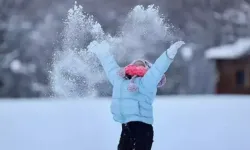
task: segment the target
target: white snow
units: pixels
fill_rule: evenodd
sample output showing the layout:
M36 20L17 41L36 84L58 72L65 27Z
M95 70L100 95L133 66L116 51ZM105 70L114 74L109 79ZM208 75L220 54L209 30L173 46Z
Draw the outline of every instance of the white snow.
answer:
M22 65L20 61L18 60L13 60L10 64L10 69L14 72L18 72L22 67Z
M110 98L95 99L82 100L66 99L62 100L58 99L17 100L0 100L0 150L116 150L121 128L120 124L113 122L110 110ZM155 122L154 126L155 132L153 150L250 150L250 141L250 96L180 96L158 97L154 104L155 112Z
M192 60L193 54L193 50L194 52L193 48L194 47L190 45L188 46L183 46L185 47L181 48L181 52L180 50L182 56L185 61L188 61Z
M223 13L214 12L214 17L215 15L216 19L219 19L225 21L230 22L234 24L241 25L247 25L249 24L250 10L250 6L248 2L243 1L239 3L239 7L237 8L230 8L226 9Z
M236 24L247 25L248 23L248 17L245 11L231 8L229 9L227 9L222 15L223 19L229 21L230 21Z
M30 73L34 73L36 70L36 65L31 63L25 64L23 63L19 60L16 59L14 60L10 63L10 68L13 72L17 73L21 73L25 74Z
M98 40L96 41L104 40L110 43L111 47L110 51L114 56L118 63L122 62L127 63L139 58L143 58L147 55L153 54L159 45L162 45L168 41L172 41L174 37L172 32L173 26L167 24L158 7L151 5L145 7L139 4L130 10L119 26L118 30L119 34L111 35L107 32L104 32L101 25L94 16L87 14L82 6L76 4L68 11L67 18L64 22L64 28L61 34L63 36L62 41L62 51L56 51L53 58L53 67L50 75L52 90L56 95L65 96L82 96L82 90L86 91L91 95L96 94L96 88L100 83L102 81L106 80L103 70L100 66L100 62L93 53L89 53L90 49L86 49L90 43L89 39ZM88 86L84 86L85 89L82 89L78 82L79 80L86 81ZM105 13L106 16L111 14ZM47 26L46 20L50 19L44 19ZM99 49L101 53L103 49Z
M209 59L235 59L240 57L250 52L250 38L241 38L236 41L236 42L232 44L228 44L217 47L215 47L208 49L205 53L205 57Z

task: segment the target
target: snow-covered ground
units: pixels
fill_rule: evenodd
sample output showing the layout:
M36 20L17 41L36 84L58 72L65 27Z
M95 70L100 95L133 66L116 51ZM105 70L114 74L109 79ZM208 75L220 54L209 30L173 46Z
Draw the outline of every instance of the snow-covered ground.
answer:
M105 98L101 99L77 100L69 99L65 100L53 99L21 100L0 100L0 150L116 150L120 132L120 125L114 122L109 111L110 99ZM168 97L158 97L154 105L155 109L155 134L153 150L250 150L250 96L244 96L170 96Z

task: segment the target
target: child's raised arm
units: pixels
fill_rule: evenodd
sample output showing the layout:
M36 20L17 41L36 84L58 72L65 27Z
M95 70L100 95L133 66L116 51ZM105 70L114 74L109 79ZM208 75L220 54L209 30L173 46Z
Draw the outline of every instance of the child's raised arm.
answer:
M165 72L167 71L173 60L178 50L184 43L183 41L178 41L172 45L164 52L161 55L155 62L147 72L144 76L141 81L142 85L148 90L150 91L155 89L160 81Z
M120 77L117 74L117 73L120 68L112 55L109 51L110 50L110 46L108 42L107 41L103 41L99 43L97 41L92 41L88 47L88 50L91 52L95 53L99 60L100 60L101 64L103 67L108 79L111 83L113 85L114 85L114 81Z

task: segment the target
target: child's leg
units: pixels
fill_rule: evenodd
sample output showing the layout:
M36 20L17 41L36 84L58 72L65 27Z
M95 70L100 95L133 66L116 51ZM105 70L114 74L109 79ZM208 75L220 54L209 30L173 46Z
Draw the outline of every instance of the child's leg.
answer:
M118 150L128 150L132 149L131 144L132 146L131 139L130 141L131 136L128 128L127 125L123 124L122 127L122 131L120 137L119 145L118 146Z
M153 141L154 132L153 131L153 126L151 125L140 122L132 122L129 124L130 128L130 129L134 138L133 148L130 150L134 149L135 150L151 150L152 145Z
M153 141L153 129L152 125L150 125L140 122L131 122L124 125L123 126L123 130L122 132L118 150L151 150L152 145Z

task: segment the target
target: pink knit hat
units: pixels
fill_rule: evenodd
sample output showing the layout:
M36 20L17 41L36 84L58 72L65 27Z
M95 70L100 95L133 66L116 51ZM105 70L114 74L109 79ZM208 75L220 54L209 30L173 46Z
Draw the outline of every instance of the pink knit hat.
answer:
M131 81L128 86L128 90L132 92L138 92L138 86L134 83L134 79L138 76L133 76L131 79ZM131 63L129 64L132 65L139 61L143 63L146 68L149 69L152 67L152 63L149 62L149 61L141 59L137 59L139 60L135 60ZM166 82L166 77L167 76L163 75L157 87L162 87ZM123 67L120 71L119 69L118 75L124 78L126 78L125 70Z

